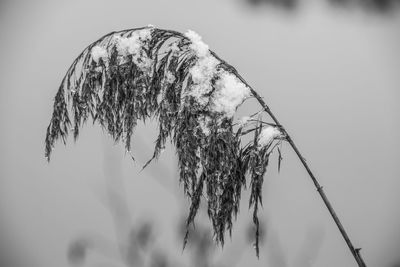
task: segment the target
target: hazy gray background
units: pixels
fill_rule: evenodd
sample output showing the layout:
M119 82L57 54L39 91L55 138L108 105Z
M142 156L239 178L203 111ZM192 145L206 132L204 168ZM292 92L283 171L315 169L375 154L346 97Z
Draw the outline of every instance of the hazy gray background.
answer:
M349 10L333 8L322 1L306 1L295 10L276 9L270 6L250 6L239 0L104 1L2 1L0 7L0 261L18 261L12 266L68 266L68 249L73 241L85 235L102 236L112 243L116 240L112 215L131 214L118 221L138 225L146 219L154 222L154 246L165 252L169 260L191 265L190 251L181 252L181 238L176 236L177 223L187 214L187 204L178 185L173 151L169 150L146 171L138 172L151 153L154 138L145 127L138 131L134 144L136 164L124 152L123 147L112 143L98 126L87 125L76 144L69 140L67 148L58 143L49 165L44 158L44 136L52 111L52 102L59 84L69 65L85 46L110 31L153 24L158 27L183 31L190 29L197 31L214 51L237 68L245 79L261 94L287 129L314 170L356 247L362 246L362 255L368 266L393 266L400 261L400 151L400 51L400 17L398 13L382 15L360 9ZM252 216L247 210L248 194L244 196L241 214L235 226L232 241L228 240L224 251L216 249L213 262L229 264L233 262L238 266L357 266L308 177L289 147L284 145L281 174L276 173L275 158L265 179L262 216L266 233L259 261L245 235ZM124 266L98 252L87 256L86 266ZM112 248L104 247L106 251L112 254Z

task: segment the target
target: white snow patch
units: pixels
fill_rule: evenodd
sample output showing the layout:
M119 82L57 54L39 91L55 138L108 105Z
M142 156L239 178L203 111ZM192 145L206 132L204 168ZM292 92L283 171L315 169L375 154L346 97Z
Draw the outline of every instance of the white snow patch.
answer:
M132 54L132 59L134 63L142 69L147 70L151 68L153 61L149 58L147 56L144 52L143 47L147 41L151 38L151 33L154 28L148 28L139 30L132 32L131 36L127 37L123 36L115 36L114 39L118 52L118 54L124 57Z
M264 128L261 132L258 138L258 147L261 148L267 146L269 146L274 140L283 136L283 133L276 127L271 126Z
M193 96L200 105L204 105L208 103L209 99L209 96L204 96L212 90L211 81L215 74L217 65L221 62L211 55L208 45L203 42L201 36L195 32L190 30L185 33L185 36L191 41L190 48L197 57L197 61L191 68L189 72L191 76L193 83L189 89L185 94Z
M202 41L202 37L198 34L195 32L191 30L188 30L184 35L191 41L190 48L195 52L198 57L204 57L208 55L209 53L209 46Z
M210 55L211 56L204 57L199 59L194 66L190 69L190 73L192 77L193 82L197 84L202 82L207 81L209 82L213 77L215 73L216 69L216 67L219 63L219 61L214 57Z
M94 46L91 50L91 54L93 61L94 61L98 64L100 59L101 59L105 62L107 59L108 61L108 53L106 49L100 46Z
M118 36L114 37L117 45L118 52L122 55L132 54L136 54L139 53L140 49L141 49L144 42L151 38L151 34L152 30L150 27L150 29L146 29L138 30L132 32L131 36L127 37L122 36Z
M215 85L216 91L213 96L213 111L224 113L228 117L232 117L236 111L237 107L242 104L245 99L250 96L250 89L233 74L226 71L221 71L220 76Z
M201 129L203 133L207 136L210 134L210 130L209 125L211 121L210 117L206 116L203 117L203 118L199 120L200 126Z
M175 81L175 77L171 71L167 71L165 75L165 79L166 83L171 84Z
M231 117L233 116L238 106L244 101L246 97L250 96L250 89L234 75L226 71L217 71L217 65L221 62L211 54L208 45L203 42L201 36L195 32L190 30L184 34L191 41L190 48L198 58L194 66L189 70L193 83L189 90L188 94L194 97L199 104L204 105L208 103L210 99L210 96L204 96L211 92L212 88L211 81L218 73L219 77L215 85L215 92L212 96L212 111L223 113L224 116Z
M189 72L190 72L193 83L188 94L196 98L197 102L203 105L207 103L210 97L204 95L212 91L211 81L216 71L216 67L220 62L213 56L210 55L206 57L199 58L195 65L191 68Z

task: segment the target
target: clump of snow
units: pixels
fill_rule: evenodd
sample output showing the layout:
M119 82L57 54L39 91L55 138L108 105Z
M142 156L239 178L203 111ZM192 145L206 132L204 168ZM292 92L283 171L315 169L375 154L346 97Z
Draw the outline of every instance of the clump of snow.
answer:
M101 59L105 62L107 59L108 61L108 53L106 49L100 46L94 46L91 50L91 54L93 61L97 63L98 64L100 59Z
M151 35L151 28L149 29L145 29L133 31L131 35L127 37L123 36L116 36L115 39L117 46L118 51L121 55L134 54L140 53L139 52L142 47L143 43L149 39L150 39Z
M171 84L175 81L176 78L175 77L171 71L167 71L165 75L165 79L166 83Z
M283 136L283 133L276 127L271 126L264 128L261 132L258 138L258 147L261 148L267 146L269 146L274 140Z
M199 58L195 65L191 68L189 72L190 72L193 83L188 94L192 96L202 105L208 103L209 97L205 95L210 92L212 89L211 81L214 76L216 71L216 66L220 63L214 56L208 55L210 56Z
M237 107L242 104L245 99L250 96L250 89L233 74L226 71L222 71L215 85L216 91L213 96L213 110L217 112L224 113L228 117L232 117L236 111Z
M204 105L208 103L210 97L205 95L212 90L211 81L215 75L217 66L220 62L215 57L211 55L208 45L203 42L201 36L195 32L190 30L184 34L191 42L189 47L191 50L197 57L196 63L190 68L189 72L191 76L193 84L191 86L188 92L185 92L185 94L193 96L200 105Z
M213 77L215 73L216 69L216 67L219 63L219 61L214 57L210 55L209 56L200 58L196 63L190 70L190 72L192 79L194 83L200 83L206 81L210 81Z
M210 132L210 128L209 127L211 120L212 119L208 116L203 116L205 117L200 118L199 122L200 124L200 128L204 134L205 136L209 136Z
M229 117L233 116L238 106L244 101L246 97L250 96L250 89L233 74L226 71L217 71L217 67L220 61L211 54L208 45L203 42L201 36L195 32L190 30L184 34L191 42L189 47L198 58L195 64L191 67L190 72L193 83L188 94L194 97L202 106L209 102L210 98L207 94L211 92L212 88L211 80L218 74L218 79L215 85L215 92L212 96L212 111L221 113L225 116Z
M250 89L233 74L226 71L217 71L217 67L220 61L211 54L208 45L203 42L201 36L195 32L190 30L184 34L191 42L189 47L197 57L196 63L191 67L190 72L193 83L189 90L188 94L194 97L199 104L204 105L210 101L210 97L208 94L213 89L211 83L212 79L218 75L218 79L215 85L215 91L211 97L212 111L221 113L225 116L229 117L233 116L238 106L244 101L246 97L250 96Z
M151 37L151 33L153 29L152 27L139 30L133 31L131 35L127 37L123 36L115 36L114 41L119 55L124 57L132 54L132 59L135 64L143 70L147 70L151 68L153 62L144 52L143 47L146 43Z
M198 57L204 57L208 55L209 53L209 46L203 42L201 36L195 32L191 30L188 30L184 35L191 41L190 48L195 52Z

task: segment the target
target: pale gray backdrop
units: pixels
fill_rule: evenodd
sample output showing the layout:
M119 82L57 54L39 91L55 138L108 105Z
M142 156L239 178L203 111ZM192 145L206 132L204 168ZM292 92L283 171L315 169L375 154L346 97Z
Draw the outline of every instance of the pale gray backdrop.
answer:
M237 68L243 76L264 98L291 134L324 187L328 196L356 246L362 246L362 255L369 266L393 266L400 261L400 195L400 104L400 16L396 14L386 16L360 11L336 10L320 1L308 1L294 12L262 7L255 11L238 0L102 1L3 1L0 6L0 257L16 261L15 266L63 267L75 262L68 262L68 248L75 239L86 235L101 236L113 243L116 238L107 195L112 192L119 196L129 216L121 222L136 224L146 219L153 220L156 237L153 245L168 252L168 259L191 266L189 252L182 252L180 238L175 235L178 221L186 215L188 206L178 185L173 150L167 150L161 162L152 164L147 171L138 172L151 153L154 132L142 127L133 146L137 162L133 163L120 145L115 146L99 127L88 124L77 143L69 140L67 148L59 142L48 165L44 157L44 143L45 131L51 115L53 97L68 66L86 45L110 31L153 24L158 27L185 31L189 29L197 31L214 51ZM283 160L281 173L277 174L275 158L265 180L262 216L266 234L258 261L252 247L245 239L247 226L251 221L251 213L247 211L248 194L244 196L241 213L234 230L232 241L228 240L223 252L217 248L212 262L244 266L313 266L320 267L355 266L355 262L302 167L288 146L283 146ZM86 266L124 266L106 255L114 253L112 247L103 247L104 252L90 252L86 259Z

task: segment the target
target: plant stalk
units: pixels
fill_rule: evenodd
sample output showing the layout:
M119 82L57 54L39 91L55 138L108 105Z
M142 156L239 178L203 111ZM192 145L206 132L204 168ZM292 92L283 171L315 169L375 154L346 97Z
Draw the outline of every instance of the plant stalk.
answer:
M307 163L303 157L292 139L284 127L280 124L278 120L267 105L260 95L253 89L248 84L236 71L238 78L250 88L252 94L257 100L272 119L274 122L286 136L286 139L293 149L306 170L315 186L323 201L328 210L332 217L351 252L359 267L367 267L361 256L360 252L360 248L355 249L341 222L340 221L328 199L322 187L319 183L315 176L312 172Z

